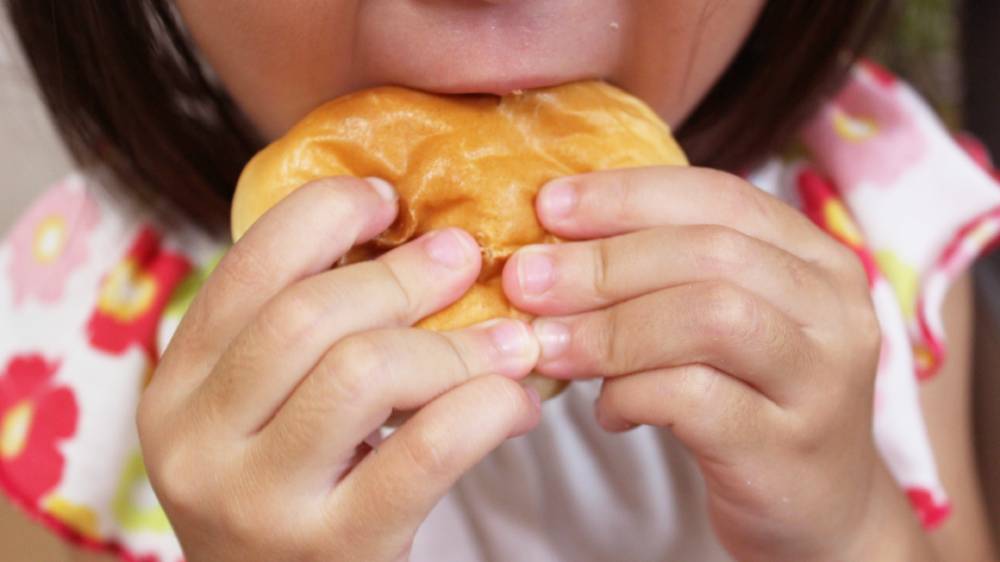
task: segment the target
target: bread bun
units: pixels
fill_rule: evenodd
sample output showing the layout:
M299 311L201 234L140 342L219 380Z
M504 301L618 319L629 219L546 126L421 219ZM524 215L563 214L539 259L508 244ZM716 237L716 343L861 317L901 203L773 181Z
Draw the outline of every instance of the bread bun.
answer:
M400 212L395 224L371 243L350 253L349 260L367 259L429 231L448 226L458 226L473 234L483 249L483 267L476 285L457 303L417 324L433 330L452 330L499 316L529 318L508 304L501 290L501 271L506 258L523 245L556 241L537 221L533 203L539 187L552 178L606 169L656 165L684 165L687 161L666 126L646 104L609 84L590 80L502 97L486 95L439 96L398 87L381 87L348 95L330 102L313 111L285 135L255 156L243 171L233 200L232 235L237 240L261 215L296 188L321 177L343 175L384 178L394 185L400 197ZM564 384L532 375L529 379L544 399L555 395Z

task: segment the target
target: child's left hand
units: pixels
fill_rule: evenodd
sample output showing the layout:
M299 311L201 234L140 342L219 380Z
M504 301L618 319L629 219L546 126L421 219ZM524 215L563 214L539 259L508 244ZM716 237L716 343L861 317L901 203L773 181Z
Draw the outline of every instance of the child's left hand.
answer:
M880 332L863 267L853 252L821 231L801 213L737 177L707 169L658 167L586 174L546 186L537 199L537 214L547 230L574 243L525 247L510 259L504 271L504 292L517 307L539 316L534 325L544 351L537 371L549 376L569 379L606 377L595 410L602 427L621 432L642 423L668 428L695 454L708 485L710 508L717 534L733 555L744 560L869 560L890 529L903 529L912 549L923 550L915 520L877 456L872 437L873 382L880 352Z

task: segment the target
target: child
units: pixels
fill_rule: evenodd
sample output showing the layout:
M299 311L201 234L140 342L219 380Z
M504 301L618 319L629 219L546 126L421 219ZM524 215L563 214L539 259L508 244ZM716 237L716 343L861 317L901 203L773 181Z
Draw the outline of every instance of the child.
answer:
M484 0L275 2L138 0L131 2L9 0L8 9L60 130L82 165L81 172L53 187L14 227L0 253L0 484L29 514L78 544L116 552L125 560L576 560L987 560L992 557L972 457L968 417L970 285L963 272L1000 232L1000 192L992 178L956 147L911 90L875 65L853 64L888 2L778 0L633 2ZM505 291L515 304L538 317L531 326L511 320L440 335L406 327L459 297L479 270L479 254L470 235L454 229L435 232L367 263L331 269L345 251L388 227L398 209L390 185L335 177L305 186L271 211L232 249L225 248L226 210L238 172L252 154L323 101L387 82L440 93L504 93L584 78L604 78L642 98L673 126L696 167L619 170L553 181L538 195L537 212L546 229L573 242L522 249L505 267ZM517 382L532 370L577 382L544 407ZM384 442L369 437L395 408L417 412Z

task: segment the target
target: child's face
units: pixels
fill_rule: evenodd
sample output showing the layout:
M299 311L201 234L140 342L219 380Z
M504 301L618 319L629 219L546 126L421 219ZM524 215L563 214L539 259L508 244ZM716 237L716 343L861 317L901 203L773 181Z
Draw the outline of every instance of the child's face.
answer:
M481 92L502 93L585 78L605 78L647 101L669 123L676 127L701 100L742 44L766 0L282 0L178 0L177 5L201 50L234 97L267 139L274 139L319 104L357 89L391 83L437 92Z

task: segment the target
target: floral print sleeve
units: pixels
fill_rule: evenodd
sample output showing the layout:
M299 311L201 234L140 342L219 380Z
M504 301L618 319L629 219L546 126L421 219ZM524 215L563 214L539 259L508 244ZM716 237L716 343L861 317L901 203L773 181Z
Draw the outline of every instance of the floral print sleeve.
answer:
M152 369L157 353L158 324L173 290L192 268L191 260L165 242L151 224L128 218L81 175L71 175L46 191L13 227L0 248L0 488L26 512L62 536L84 546L118 553L126 560L179 561L182 553L145 477L133 418L140 392Z
M984 151L969 138L955 139L946 131L923 100L909 86L872 62L859 65L839 95L818 112L801 134L804 153L770 166L770 172L760 178L789 195L813 221L856 252L868 271L873 300L883 329L883 348L876 382L875 439L885 460L927 528L938 526L950 513L950 504L938 477L919 402L918 383L934 376L947 355L941 309L948 287L980 255L994 245L1000 233L1000 185Z

